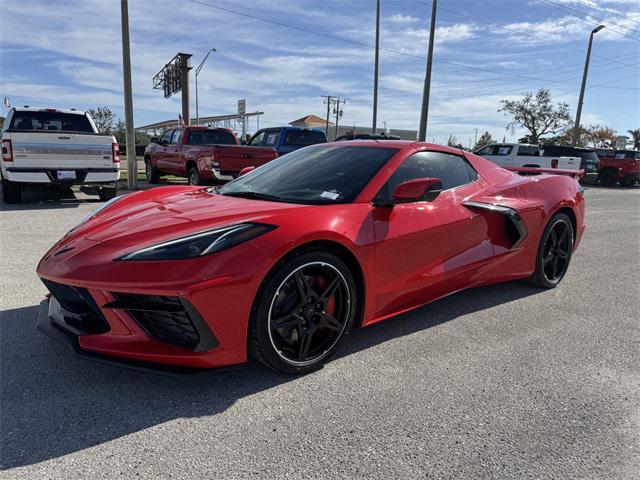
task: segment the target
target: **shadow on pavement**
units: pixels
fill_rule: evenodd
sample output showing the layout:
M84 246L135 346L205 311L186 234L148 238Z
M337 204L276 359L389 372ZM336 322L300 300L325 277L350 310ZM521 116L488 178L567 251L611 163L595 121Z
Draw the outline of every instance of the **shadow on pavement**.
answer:
M1 470L28 465L76 452L174 419L215 415L223 412L243 397L296 380L295 376L283 376L254 363L227 371L213 371L193 376L174 378L99 365L83 361L35 330L38 306L2 311L0 320L1 410ZM541 291L519 283L507 283L459 293L414 311L354 332L346 341L338 355L344 357L396 338L429 328L467 314L536 294Z

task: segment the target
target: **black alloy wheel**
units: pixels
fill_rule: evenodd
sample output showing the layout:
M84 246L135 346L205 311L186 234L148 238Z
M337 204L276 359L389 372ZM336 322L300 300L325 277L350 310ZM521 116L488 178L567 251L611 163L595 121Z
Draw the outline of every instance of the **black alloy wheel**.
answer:
M199 173L196 167L191 167L188 172L188 184L194 186L202 185L201 184L201 182Z
M567 215L561 213L554 216L547 225L543 233L536 261L536 270L534 274L530 279L533 284L540 287L552 288L559 284L565 275L569 266L572 254L574 242L574 234L572 222Z
M258 301L258 308L253 318L251 336L253 340L250 349L253 356L271 368L288 373L304 373L318 368L335 352L345 335L349 332L355 316L356 305L355 284L348 267L337 257L327 252L311 252L297 257L288 262L274 275Z
M148 183L153 184L155 184L159 182L159 174L154 168L150 159L148 161L147 159L145 166L145 170L146 176Z

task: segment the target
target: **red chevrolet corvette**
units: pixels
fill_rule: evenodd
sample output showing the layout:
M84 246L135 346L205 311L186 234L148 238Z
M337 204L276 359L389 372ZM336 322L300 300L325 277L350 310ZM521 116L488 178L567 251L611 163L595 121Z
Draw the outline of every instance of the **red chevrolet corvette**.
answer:
M37 328L89 358L144 367L165 365L201 368L231 366L253 358L282 372L302 373L319 367L333 355L352 328L370 325L462 289L523 278L542 288L554 288L563 278L584 230L584 200L581 185L568 175L517 175L473 154L452 148L417 142L367 140L316 145L285 155L221 187L166 186L115 198L63 237L41 260L36 270L51 294L42 304Z

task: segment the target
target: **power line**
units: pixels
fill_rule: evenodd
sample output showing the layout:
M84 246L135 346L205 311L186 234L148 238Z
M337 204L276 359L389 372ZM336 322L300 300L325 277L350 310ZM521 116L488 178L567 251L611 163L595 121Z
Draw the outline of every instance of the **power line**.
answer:
M596 5L586 1L582 0L577 0L581 3L587 6L592 9L602 12L609 15L614 15L624 19L630 22L640 24L640 22L636 21L629 17L612 9L605 9L601 8ZM621 28L629 28L623 26ZM633 30L636 31L638 30Z
M588 18L586 18L590 16L602 22L606 23L606 21L602 19L592 16L585 12L571 8L571 7L562 6L550 0L534 0L540 3L544 4L562 12L580 19L595 25L601 24L592 20ZM607 25L608 30L635 41L640 41L640 39L633 37L608 26Z

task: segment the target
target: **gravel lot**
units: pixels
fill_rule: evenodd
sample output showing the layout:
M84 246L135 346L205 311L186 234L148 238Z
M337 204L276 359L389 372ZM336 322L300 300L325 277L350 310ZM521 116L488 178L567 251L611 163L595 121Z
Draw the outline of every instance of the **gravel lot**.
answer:
M639 478L640 457L640 189L587 188L587 232L561 287L543 292L517 282L462 292L420 309L352 334L335 360L320 371L304 377L283 377L256 365L176 379L83 362L35 330L36 308L46 291L34 273L37 261L50 245L100 203L79 193L75 199L34 202L15 207L4 205L0 217L2 235L1 306L1 477L21 479L66 478L381 478Z

